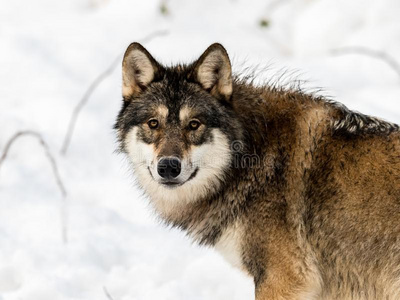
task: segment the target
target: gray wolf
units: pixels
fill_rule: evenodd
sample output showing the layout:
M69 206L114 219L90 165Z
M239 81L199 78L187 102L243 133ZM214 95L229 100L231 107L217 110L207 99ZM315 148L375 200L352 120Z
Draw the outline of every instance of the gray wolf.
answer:
M228 261L254 278L256 300L350 299L355 300L383 299L388 300L400 299L400 134L398 126L373 117L351 111L338 103L296 89L253 85L251 81L232 74L230 60L226 50L219 44L213 44L193 63L166 67L157 62L143 46L135 42L127 48L123 61L123 104L115 125L121 151L127 154L140 187L145 191L156 212L166 223L181 229L200 244L215 247Z

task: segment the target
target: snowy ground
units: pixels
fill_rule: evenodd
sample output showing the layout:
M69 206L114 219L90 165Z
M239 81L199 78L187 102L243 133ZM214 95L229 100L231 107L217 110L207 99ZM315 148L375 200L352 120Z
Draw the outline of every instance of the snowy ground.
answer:
M193 245L182 233L161 227L134 184L123 157L112 153L116 146L112 126L121 102L121 82L119 65L97 88L79 117L69 150L64 157L59 153L72 111L93 79L107 68L130 42L139 40L156 30L167 30L167 35L156 37L145 45L156 58L167 64L196 58L212 42L219 41L225 45L237 66L245 61L247 65L272 66L261 78L268 79L286 69L296 71L300 78L309 80L308 87L324 87L326 94L357 110L400 123L400 77L385 61L358 54L332 55L332 49L360 46L383 51L400 61L400 2L396 0L367 1L363 0L287 0L278 5L276 1L216 0L171 0L166 2L167 15L160 13L160 1L100 0L37 0L0 0L0 152L4 149L7 141L16 131L30 129L41 133L55 156L60 174L68 193L67 198L63 199L54 179L51 167L39 143L33 137L23 137L15 143L0 170L0 300L28 299L41 300L87 299L91 300L174 299L252 299L254 295L252 280L231 267L214 251ZM62 225L66 226L68 242L64 243L62 237ZM261 18L270 21L267 27L260 27Z

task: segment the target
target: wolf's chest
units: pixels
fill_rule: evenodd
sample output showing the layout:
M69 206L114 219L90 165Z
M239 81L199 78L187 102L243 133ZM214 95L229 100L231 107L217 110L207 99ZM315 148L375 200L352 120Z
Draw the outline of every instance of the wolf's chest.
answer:
M215 245L215 249L232 265L244 271L242 260L242 248L243 230L241 225L239 222L235 222L234 224L225 229L225 230Z

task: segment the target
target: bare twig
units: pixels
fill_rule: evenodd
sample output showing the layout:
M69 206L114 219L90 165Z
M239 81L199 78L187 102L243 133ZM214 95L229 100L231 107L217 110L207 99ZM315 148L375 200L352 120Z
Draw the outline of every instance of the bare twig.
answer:
M110 294L105 286L103 286L103 290L108 300L114 300L114 299Z
M0 158L0 169L5 161L12 145L13 145L18 138L25 136L31 136L37 139L42 147L47 158L50 163L56 183L60 191L62 196L63 204L61 208L61 217L62 235L62 239L64 243L68 242L67 228L66 219L66 212L65 208L66 202L67 192L59 174L58 167L55 159L50 150L49 146L45 141L41 134L35 131L28 130L26 131L20 131L16 133L10 138L6 144L2 154Z
M119 64L124 53L120 53L112 62L107 69L97 76L89 86L84 94L74 109L70 119L66 135L65 136L61 150L61 154L65 155L68 149L75 127L79 114L84 106L86 105L91 95L102 82L106 78L110 75ZM163 36L169 33L165 30L160 30L151 33L147 36L139 40L142 44L148 42L156 37Z
M340 48L331 50L331 53L334 55L359 54L363 55L382 60L383 61L392 69L396 72L399 77L400 77L400 65L395 58L391 56L385 52L371 49L370 48L362 47L347 47L343 48Z
M43 148L48 159L51 165L56 182L63 197L67 197L67 193L59 174L56 162L53 155L51 153L49 147L42 137L40 133L33 131L21 131L14 134L8 141L6 145L0 158L0 169L8 154L10 149L13 144L19 137L26 136L32 136L36 138L39 142Z

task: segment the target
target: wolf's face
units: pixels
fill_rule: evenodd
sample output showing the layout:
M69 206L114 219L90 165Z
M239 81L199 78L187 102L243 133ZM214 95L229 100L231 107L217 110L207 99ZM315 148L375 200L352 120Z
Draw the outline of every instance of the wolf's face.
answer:
M230 105L232 89L231 69L229 59L224 48L218 44L211 45L198 61L190 65L166 68L157 63L141 45L134 43L126 51L123 63L123 88L124 104L116 123L122 150L127 153L131 161L139 183L159 206L192 201L217 190L231 167L233 152L231 148L232 142L241 138L240 126Z

